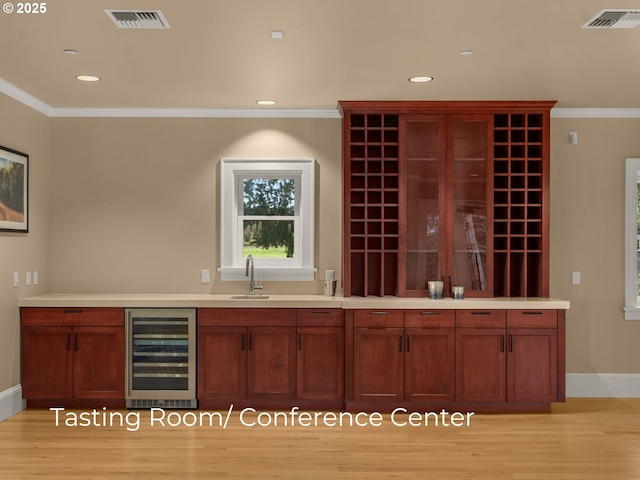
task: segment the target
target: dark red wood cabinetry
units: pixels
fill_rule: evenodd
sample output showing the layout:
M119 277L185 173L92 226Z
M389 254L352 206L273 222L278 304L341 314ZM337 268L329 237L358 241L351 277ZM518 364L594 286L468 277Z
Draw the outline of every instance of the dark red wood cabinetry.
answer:
M426 281L444 279L447 294L452 284L465 286L467 296L547 297L549 293L548 272L549 182L549 118L554 102L436 102L348 102L339 103L343 118L344 229L343 252L343 288L345 296L415 296L426 295Z
M346 400L348 409L390 409L400 405L409 408L456 408L479 411L532 411L549 410L551 402L564 401L565 352L564 347L564 310L364 310L346 311L346 325L353 333L347 336L348 363Z
M456 334L457 401L469 403L482 402L541 405L564 400L564 311L548 310L517 310L501 311L458 311Z
M57 405L73 407L94 404L98 399L112 406L124 406L124 356L125 351L124 330L124 310L116 308L65 309L61 308L23 308L21 312L22 332L22 380L23 396L30 406L49 406L53 402Z
M353 355L353 404L400 402L446 402L455 400L455 350L454 311L434 310L408 311L398 310L358 310L354 312Z
M200 406L204 408L226 408L229 404L279 408L293 404L333 408L342 407L344 400L344 331L342 310L236 308L198 309L198 395Z
M297 370L296 395L297 399L310 401L321 400L337 402L342 405L344 400L344 318L342 309L297 309Z

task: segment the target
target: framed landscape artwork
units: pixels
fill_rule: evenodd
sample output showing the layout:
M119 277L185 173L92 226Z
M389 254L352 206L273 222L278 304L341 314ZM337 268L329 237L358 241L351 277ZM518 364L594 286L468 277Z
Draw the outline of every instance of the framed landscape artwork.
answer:
M0 146L0 231L5 231L28 232L28 155Z

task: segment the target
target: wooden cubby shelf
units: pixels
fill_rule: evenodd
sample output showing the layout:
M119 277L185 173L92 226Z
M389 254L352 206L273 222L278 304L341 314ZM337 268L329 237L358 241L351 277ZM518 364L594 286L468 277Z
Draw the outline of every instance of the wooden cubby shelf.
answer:
M549 120L554 101L472 102L403 101L399 102L339 102L343 118L343 157L344 191L343 291L345 296L425 295L424 271L439 273L450 286L455 280L456 270L477 262L482 287L469 295L501 297L549 297ZM481 223L472 227L484 243L478 248L455 246L452 238L461 233L454 226L453 214ZM440 240L419 239L435 226L440 228ZM452 216L452 220L440 221L434 208L440 208L439 214ZM465 194L451 193L451 182L455 189L466 189ZM410 286L406 283L409 276L419 279ZM466 144L459 139L472 138ZM472 149L483 144L482 151Z

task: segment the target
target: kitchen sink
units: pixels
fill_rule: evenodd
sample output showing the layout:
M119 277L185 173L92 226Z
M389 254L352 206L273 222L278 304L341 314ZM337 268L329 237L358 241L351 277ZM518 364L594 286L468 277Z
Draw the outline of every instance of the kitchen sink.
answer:
M252 295L247 294L243 295L236 295L229 297L232 299L237 299L256 300L261 300L268 299L270 295Z

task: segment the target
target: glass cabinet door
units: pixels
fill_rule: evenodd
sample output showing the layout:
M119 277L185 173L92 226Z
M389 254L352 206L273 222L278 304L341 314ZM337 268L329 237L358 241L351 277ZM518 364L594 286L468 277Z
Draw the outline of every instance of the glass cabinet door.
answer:
M492 173L490 155L492 116L450 116L448 120L447 130L450 160L451 189L448 203L451 207L452 225L452 252L449 258L447 288L456 285L463 286L466 294L473 296L490 296L493 284L488 263L491 258L492 216L491 201L488 190Z
M403 213L404 233L403 252L401 259L399 294L412 295L421 295L425 293L428 281L442 279L445 263L444 258L445 235L445 219L442 214L442 205L445 200L445 190L443 182L446 157L444 148L445 136L445 122L442 116L407 116L402 118L401 131L404 154L404 190L402 201L404 205Z

